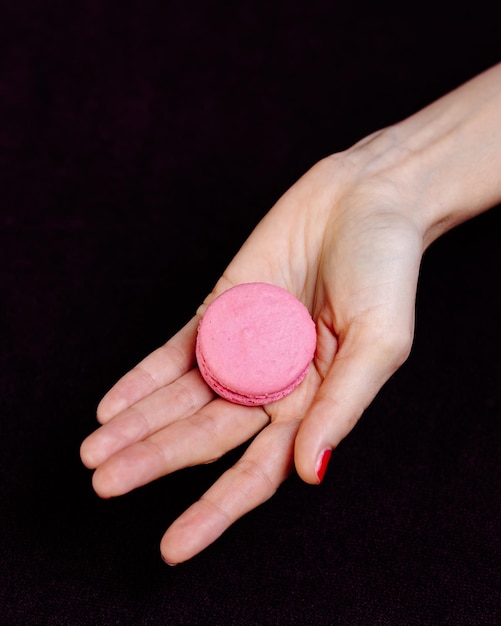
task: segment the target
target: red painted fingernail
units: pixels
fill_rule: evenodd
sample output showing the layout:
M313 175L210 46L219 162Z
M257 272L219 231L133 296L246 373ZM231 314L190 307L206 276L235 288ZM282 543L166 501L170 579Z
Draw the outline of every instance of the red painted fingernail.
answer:
M325 449L321 454L318 460L316 468L316 473L318 480L319 485L322 482L324 477L331 457L332 451L331 449Z

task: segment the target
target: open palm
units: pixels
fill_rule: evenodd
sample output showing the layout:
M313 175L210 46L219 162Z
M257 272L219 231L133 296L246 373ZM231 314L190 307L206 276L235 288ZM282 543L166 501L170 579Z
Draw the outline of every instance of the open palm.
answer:
M253 231L193 319L169 341L129 372L105 395L98 408L98 420L103 425L82 443L81 460L94 471L93 482L96 492L103 497L116 496L184 467L210 462L244 442L252 440L242 458L168 529L160 545L164 559L171 563L183 562L207 546L238 518L270 497L294 468L305 481L314 484L320 482L323 454L334 448L351 429L386 380L407 357L412 343L416 286L423 247L422 235L393 188L372 177L361 177L362 166L354 171L353 158L341 153L320 161L287 191ZM286 288L308 307L317 326L317 350L305 381L287 397L262 407L243 407L215 397L196 368L194 353L197 323L212 299L235 284L255 281L269 282Z

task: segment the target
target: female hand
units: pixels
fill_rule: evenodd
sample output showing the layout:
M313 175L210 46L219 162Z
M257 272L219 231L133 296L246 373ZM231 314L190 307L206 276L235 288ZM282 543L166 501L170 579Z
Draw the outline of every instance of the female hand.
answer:
M245 441L252 440L242 458L168 529L161 542L162 557L171 564L185 561L213 542L235 520L270 497L295 467L302 479L311 484L320 483L329 454L348 433L384 383L408 356L412 344L416 288L421 258L426 245L447 228L467 217L463 204L456 202L461 166L435 137L451 135L442 119L452 101L466 101L478 92L480 104L472 134L476 138L481 121L492 132L481 89L473 82L397 126L375 134L346 151L321 160L291 187L256 227L194 317L180 332L124 376L105 396L98 407L98 421L103 425L82 443L81 456L85 466L95 469L92 482L97 493L104 497L118 496L161 476L189 466L213 461ZM194 352L197 323L212 299L233 285L255 281L269 282L286 288L308 307L317 326L317 349L306 380L287 397L262 407L242 407L214 396L196 368ZM489 186L485 198L478 193L469 209L471 214L485 209L500 193ZM441 171L440 185L431 173ZM470 101L466 110L472 120ZM460 183L468 187L465 175ZM440 203L430 201L436 194Z
M182 562L208 545L236 519L271 496L292 469L294 454L297 471L308 483L319 483L323 452L334 448L349 431L382 385L408 355L412 339L415 288L423 245L419 230L387 190L377 189L376 183L357 181L353 170L356 157L346 154L333 156L317 164L288 191L255 229L195 316L177 335L123 377L101 402L97 416L103 426L84 441L81 454L85 465L96 470L92 479L96 492L104 497L120 495L161 476L187 466L209 462L256 435L240 461L224 474L198 502L176 521L163 538L162 553L168 562ZM316 322L318 337L316 354L306 380L288 397L262 407L241 407L214 396L201 377L193 359L197 323L209 301L236 283L260 281L281 285L305 303Z

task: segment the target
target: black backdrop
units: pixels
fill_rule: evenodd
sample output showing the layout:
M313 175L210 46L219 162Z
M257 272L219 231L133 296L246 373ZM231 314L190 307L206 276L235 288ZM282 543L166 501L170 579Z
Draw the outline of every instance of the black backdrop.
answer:
M499 60L501 47L499 22L487 2L439 10L440 5L373 4L371 8L340 2L221 3L140 1L32 2L3 3L0 18L0 264L2 325L0 451L0 622L7 625L200 624L204 625L409 624L491 625L500 622L499 453L500 374L499 211L493 210L457 228L430 247L423 262L418 299L416 338L411 358L386 385L353 432L336 451L322 487L308 487L292 476L272 500L242 519L210 548L186 564L170 569L160 561L158 545L165 527L235 459L238 451L210 466L182 471L116 500L103 502L91 491L90 474L79 462L79 444L94 428L95 404L116 379L179 328L190 316L255 224L285 190L318 159L408 115Z

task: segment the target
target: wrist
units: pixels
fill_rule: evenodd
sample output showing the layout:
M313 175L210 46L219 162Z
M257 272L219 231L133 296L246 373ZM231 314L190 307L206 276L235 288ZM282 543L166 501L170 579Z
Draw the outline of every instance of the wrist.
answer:
M392 204L413 221L421 233L425 247L451 228L501 202L501 119L499 115L501 108L501 64L487 71L408 118L376 133L361 141L348 151L356 160L358 171L364 181L392 195Z
M426 246L448 230L501 202L501 116L501 64L465 84L414 115L383 131L395 152L391 174L399 184L404 184L414 215L418 217Z

